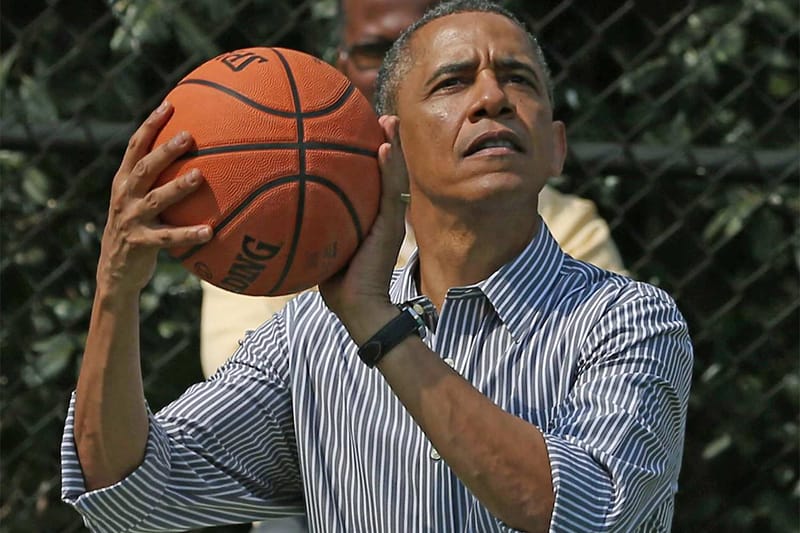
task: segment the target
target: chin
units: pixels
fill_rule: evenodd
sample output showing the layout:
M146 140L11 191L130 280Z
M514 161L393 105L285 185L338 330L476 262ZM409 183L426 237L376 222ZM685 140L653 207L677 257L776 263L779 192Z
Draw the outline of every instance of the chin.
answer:
M444 203L455 204L471 209L475 209L482 205L487 209L509 211L528 206L535 205L541 186L537 186L530 178L525 178L513 173L491 173L461 184L443 197Z
M475 179L471 187L476 200L483 198L488 199L496 197L506 197L510 195L515 197L522 196L537 196L541 187L531 177L512 172L493 172L481 176Z
M448 209L455 208L460 209L464 207L475 209L477 204L483 203L489 208L512 209L518 206L536 205L539 193L547 179L539 179L530 174L530 169L521 169L519 163L512 165L507 161L490 161L486 158L478 164L474 162L468 166L463 166L456 171L427 173L424 179L416 180L411 172L412 191L429 198L431 203Z

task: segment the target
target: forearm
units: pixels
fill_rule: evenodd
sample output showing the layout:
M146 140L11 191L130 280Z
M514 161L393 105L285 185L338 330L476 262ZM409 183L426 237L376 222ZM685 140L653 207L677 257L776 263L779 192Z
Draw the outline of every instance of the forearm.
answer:
M95 296L92 316L76 392L75 421L75 442L88 491L110 485L122 479L137 467L143 459L148 433L148 420L144 399L139 350L139 312L138 293L122 295L114 294L99 288Z
M173 227L164 225L159 218L161 211L197 190L202 182L202 175L195 170L154 188L157 177L193 144L188 132L180 132L168 142L151 149L158 132L164 126L172 111L171 105L165 101L139 128L131 138L119 169L112 182L109 212L103 235L97 275L97 287L81 370L77 384L74 429L75 443L88 490L104 487L121 480L142 462L148 433L148 421L144 400L139 348L139 295L152 276L159 248L192 246L206 242L213 236L208 225Z
M444 363L418 339L412 337L403 342L381 361L377 366L398 397L426 434L435 448L453 471L490 512L511 527L527 531L547 531L554 499L548 455L543 437L535 426L502 410Z

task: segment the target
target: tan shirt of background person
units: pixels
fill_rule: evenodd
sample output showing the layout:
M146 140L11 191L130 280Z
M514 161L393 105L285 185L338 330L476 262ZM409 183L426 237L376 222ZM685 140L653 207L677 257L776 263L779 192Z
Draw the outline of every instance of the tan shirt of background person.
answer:
M341 41L336 65L372 102L376 75L384 54L403 30L423 15L424 11L437 2L429 0L342 0L340 4L342 27ZM201 315L201 362L203 373L208 377L234 352L246 330L253 329L272 317L293 295L269 298L238 295L202 282L203 297ZM593 202L573 195L564 194L546 185L539 196L539 212L554 237L564 251L576 258L616 272L623 272L624 268L618 251L612 240L608 226L599 216ZM412 232L407 227L407 235L398 259L398 266L404 265L415 246Z

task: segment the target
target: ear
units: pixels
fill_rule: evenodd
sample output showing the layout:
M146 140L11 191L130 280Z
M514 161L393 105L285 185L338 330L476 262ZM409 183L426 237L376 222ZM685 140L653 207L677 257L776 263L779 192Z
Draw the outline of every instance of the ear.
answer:
M554 177L561 175L566 157L567 153L567 148L566 129L565 124L561 121L556 120L552 122L552 133L553 137L552 142L553 151L551 163L550 176Z

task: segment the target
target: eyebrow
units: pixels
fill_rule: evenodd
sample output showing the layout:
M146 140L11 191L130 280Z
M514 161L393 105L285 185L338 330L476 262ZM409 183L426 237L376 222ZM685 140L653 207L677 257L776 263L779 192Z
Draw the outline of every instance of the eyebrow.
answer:
M544 88L544 83L540 75L532 65L513 58L499 58L495 63L498 69L505 71L524 71L531 75L540 89ZM425 83L426 87L430 85L437 79L443 75L462 72L473 69L477 66L477 62L470 60L444 64L435 70Z
M477 62L473 61L461 61L463 62L447 63L438 67L432 74L425 83L427 87L444 74L450 74L458 72L463 72L476 66Z

